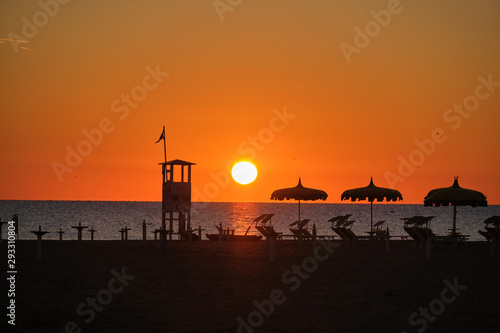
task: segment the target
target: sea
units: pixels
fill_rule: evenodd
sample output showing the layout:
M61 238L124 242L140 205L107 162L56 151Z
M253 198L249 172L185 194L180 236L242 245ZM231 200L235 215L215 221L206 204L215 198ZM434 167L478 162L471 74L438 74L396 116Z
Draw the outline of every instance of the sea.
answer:
M3 222L12 220L13 214L18 214L19 224L19 239L36 239L36 235L30 232L37 230L41 226L42 231L49 231L42 239L59 240L59 230L64 231L63 240L77 240L77 231L75 227L80 221L82 226L87 226L83 233L83 239L90 239L90 228L97 230L94 235L94 240L121 240L120 228L129 227L128 240L142 240L142 223L146 222L148 239L154 239L153 230L161 227L161 202L79 201L29 201L7 200L0 202L0 218ZM254 219L263 214L275 214L270 221L276 230L291 235L289 224L298 220L299 204L291 200L290 202L192 202L191 227L196 230L201 227L204 240L206 233L216 233L216 225L222 224L224 228L235 229L235 234L244 234L250 226L255 225ZM383 220L393 236L406 235L403 226L403 219L417 215L424 216L435 216L431 223L432 230L438 235L446 235L452 227L453 215L453 207L426 207L422 205L412 204L373 203L373 223ZM335 203L302 202L300 206L301 219L310 219L309 230L315 225L318 235L335 235L328 220L339 215L353 214L349 219L355 221L352 228L357 235L366 235L370 228L370 204L354 203L339 204ZM457 207L457 227L462 234L470 235L470 240L479 241L485 239L477 231L484 228L484 220L492 216L500 215L500 205L492 205L487 207ZM7 225L2 223L2 238L7 239ZM248 234L260 234L255 228L251 227Z

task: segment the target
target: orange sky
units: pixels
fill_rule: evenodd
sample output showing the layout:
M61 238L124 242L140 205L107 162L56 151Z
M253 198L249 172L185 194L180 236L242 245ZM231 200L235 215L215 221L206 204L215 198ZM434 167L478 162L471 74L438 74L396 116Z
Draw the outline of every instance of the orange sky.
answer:
M328 202L338 202L344 189L368 185L371 175L376 185L400 189L406 203L420 203L431 188L451 186L454 176L460 176L460 185L486 193L490 204L500 204L499 148L500 92L500 3L496 1L317 1L250 1L220 2L208 1L72 1L66 4L45 0L47 15L36 1L1 2L0 7L0 38L23 39L29 43L0 43L2 97L0 101L0 199L75 200L161 200L161 172L158 163L163 161L162 144L154 144L166 125L168 159L176 158L198 163L193 168L193 199L215 201L268 201L272 190L296 185L299 175L305 186L323 189L329 194ZM228 180L227 164L248 158L256 164L260 174L254 183L244 186ZM67 162L68 147L85 155ZM83 132L94 133L92 145Z

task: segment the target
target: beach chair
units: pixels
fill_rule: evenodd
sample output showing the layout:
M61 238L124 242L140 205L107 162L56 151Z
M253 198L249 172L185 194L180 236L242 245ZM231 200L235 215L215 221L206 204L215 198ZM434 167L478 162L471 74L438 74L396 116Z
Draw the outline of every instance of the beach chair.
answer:
M263 214L261 215L252 221L256 223L256 226L260 221L262 225L265 225L268 221L271 225L271 218L276 214Z
M343 226L343 232L345 232L347 234L351 241L362 240L367 240L371 239L370 236L360 236L355 234L352 230L352 226L356 221L354 220L346 222Z
M343 228L343 230L342 230L347 236L349 241L354 241L358 240L358 236L349 228Z
M352 242L358 240L364 240L370 237L360 236L356 235L352 230L352 226L355 222L355 220L348 220L352 213L347 215L341 216L330 219L332 225L331 229L339 235L343 241Z
M256 225L255 227L262 235L268 239L271 237L276 237L277 239L281 239L282 237L282 233L274 230L274 227L270 226L268 226Z
M269 215L271 214L263 214L253 220L253 222L259 223L257 222L259 222Z
M263 226L256 225L255 227L264 237L268 238L270 236L270 232Z
M352 221L347 221L340 227L339 228L342 233L346 236L346 241L351 242L359 240L364 240L369 238L370 237L359 236L355 234L352 230L352 226L356 221L354 220L350 220Z
M338 226L331 226L331 228L335 233L339 235L342 240L348 240L349 238L349 236L343 232L343 228L342 228Z
M500 216L492 216L484 221L485 225L485 230L487 231L479 230L477 231L482 235L489 241L494 237L496 238L494 239L500 239Z
M422 228L416 227L418 228L414 228L414 232L417 236L419 239L421 245L427 244L426 243L428 238L433 236L432 230L426 228Z
M282 239L282 232L277 232L274 228L273 226L264 226L269 235L270 236L275 237L279 240Z
M478 230L478 233L485 237L487 241L491 241L492 236L490 232L488 231Z
M418 224L419 219L418 215L413 217L409 218L402 218L400 219L404 221L404 229L407 234L412 238L414 242L413 247L415 248L417 247L421 248L423 244L421 235L420 235L416 229L418 228L417 224Z
M301 233L302 235L302 239L307 240L312 239L313 237L313 235L306 229L290 229L290 231L292 231L294 238L294 239L298 239L300 236Z
M500 225L500 216L492 216L484 221L486 227L490 227L490 223L494 228L499 229Z
M373 223L373 228L372 230L368 232L374 239L379 239L377 240L384 239L385 239L386 235L386 230L387 229L383 228L383 224L387 221L383 220L381 221L379 221L374 224Z
M281 239L282 237L282 233L280 232L275 231L273 226L271 224L271 218L275 215L273 214L264 214L253 220L256 222L255 228L267 239L269 239L272 237L276 237L276 239ZM269 225L265 225L268 223L269 221ZM258 224L260 221L261 225Z
M348 218L353 214L349 214L344 216L345 215L336 216L328 221L333 223L332 224L331 228L335 233L339 235L341 239L345 241L349 241L350 240L350 236L346 233L344 231L343 225L347 222Z
M334 232L339 235L342 240L349 240L349 236L345 233L344 234L343 228L331 227Z
M336 216L328 220L330 222L332 222L332 227L335 225L339 226L346 222L346 220L353 214L348 214L350 215L342 215Z
M274 230L274 227L270 226L255 226L255 227L262 235L268 239L272 237L276 237L277 240L282 239L282 232L278 232Z
M383 220L381 221L379 221L374 224L373 225L373 231L379 231L383 230L383 224L387 221Z
M440 241L449 239L445 236L439 236L435 235L430 227L430 223L435 216L414 216L411 218L403 218L400 220L404 220L404 229L410 236L414 241L414 247L418 247L420 248L425 245L428 239L431 238L431 240L438 240Z
M302 233L302 239L306 240L307 239L312 239L312 234L306 229L290 229L290 230L292 233L295 240L299 238Z
M414 216L411 220L412 224L416 227L429 229L430 228L430 224L432 220L435 216Z
M302 239L312 239L312 235L307 229L307 224L309 223L310 219L303 219L305 220L296 221L290 224L289 226L295 227L288 229L292 232L294 239L298 239L302 234Z
M306 227L310 220L311 219L305 219L303 220L295 221L288 226L293 227L295 227L297 229Z
M500 239L500 230L496 228L485 228L488 232L490 234L490 238Z
M413 246L414 248L418 246L421 247L421 239L419 235L414 231L416 229L413 227L405 226L404 229L407 234L412 238L414 242Z

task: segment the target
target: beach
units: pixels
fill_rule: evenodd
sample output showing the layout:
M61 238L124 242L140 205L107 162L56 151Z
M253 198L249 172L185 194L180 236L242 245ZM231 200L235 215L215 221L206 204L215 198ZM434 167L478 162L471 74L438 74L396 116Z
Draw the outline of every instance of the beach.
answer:
M419 332L500 332L500 161L500 41L500 0L478 1L254 1L232 0L178 1L39 1L0 1L3 92L0 139L0 281L0 333L201 332L213 333L296 332Z
M386 252L384 242L359 241L349 245L336 242L318 244L316 250L307 242L300 248L295 241L277 241L276 261L269 262L269 242L226 242L218 249L218 242L168 242L165 254L159 241L83 241L79 250L76 241L43 241L43 261L36 261L36 241L16 241L16 332L313 332L446 332L493 332L500 328L497 317L500 297L499 258L491 259L488 242L468 242L456 252L447 244L436 244L431 259L426 260L424 249L414 249L411 241L391 241L390 251ZM1 244L2 253L6 253L6 241ZM418 312L429 308L426 316Z

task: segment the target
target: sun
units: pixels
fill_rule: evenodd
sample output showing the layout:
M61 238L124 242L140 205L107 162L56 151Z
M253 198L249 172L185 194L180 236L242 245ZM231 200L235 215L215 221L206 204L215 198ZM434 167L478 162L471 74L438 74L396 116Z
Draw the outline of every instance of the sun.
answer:
M252 182L256 179L257 175L257 169L252 163L244 161L245 162L239 162L234 165L232 169L232 176L235 181L240 184L245 185L246 185Z

